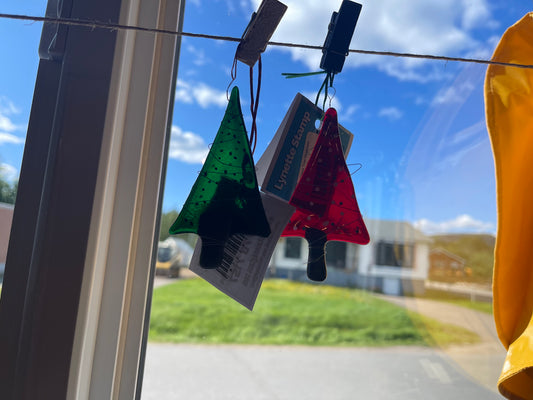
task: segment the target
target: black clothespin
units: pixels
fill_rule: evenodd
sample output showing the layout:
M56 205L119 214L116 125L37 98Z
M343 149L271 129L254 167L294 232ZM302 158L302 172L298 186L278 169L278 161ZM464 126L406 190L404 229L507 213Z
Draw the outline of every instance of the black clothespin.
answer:
M251 95L250 108L252 116L252 123L249 139L253 155L257 141L257 129L256 120L258 109L262 70L261 55L265 50L269 41L287 9L286 5L277 0L263 0L257 11L253 13L250 21L243 34L242 39L237 48L231 73L232 80L228 88L229 88L236 78L237 66L237 60L247 64L250 68L250 89ZM258 74L257 91L254 99L253 86L253 68L258 59Z
M335 74L341 72L348 52L350 43L362 8L362 4L347 0L343 1L338 13L334 11L328 28L328 32L323 47L323 55L319 67L329 73Z
M235 58L251 67L255 65L261 53L264 52L269 41L287 9L286 5L277 0L263 0L257 11L253 13L250 21L243 35L242 40L239 45L236 52Z

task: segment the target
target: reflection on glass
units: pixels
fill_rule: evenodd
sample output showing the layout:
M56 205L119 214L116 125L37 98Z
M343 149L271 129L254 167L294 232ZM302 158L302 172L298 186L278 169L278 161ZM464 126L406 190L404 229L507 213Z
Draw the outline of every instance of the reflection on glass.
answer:
M506 353L495 332L491 303L492 266L496 227L494 165L484 117L483 88L484 66L350 55L342 72L336 79L331 104L338 112L339 123L355 135L347 160L360 208L370 235L370 244L363 246L330 241L325 249L329 275L323 285L313 284L306 279L307 254L299 239L283 238L278 244L252 314L198 278L160 282L154 293L144 392L144 400L183 396L240 398L341 399L365 398L372 399L498 399L496 385ZM459 55L474 55L489 59L497 38L528 9L485 5L475 10L458 1L453 14L449 5L431 1L421 5L409 4L402 13L394 14L382 1L364 5L351 47ZM164 205L164 213L178 212L198 173L212 137L206 132L215 132L227 103L225 96L235 45L187 39L184 43L178 81ZM314 100L321 80L317 78L281 79L281 72L317 70L321 52L270 47L263 57L263 83L258 118L259 139L254 159L258 159L276 131L297 91ZM215 2L208 9L193 1L189 3L184 30L239 36L258 2L230 2ZM330 2L287 1L288 11L273 40L322 44L332 9ZM245 94L249 70L238 69L237 83ZM323 20L324 30L317 28Z

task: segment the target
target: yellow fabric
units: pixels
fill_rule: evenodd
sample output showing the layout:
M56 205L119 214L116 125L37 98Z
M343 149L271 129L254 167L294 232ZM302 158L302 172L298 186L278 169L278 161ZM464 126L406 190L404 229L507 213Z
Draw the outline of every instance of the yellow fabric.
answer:
M497 190L498 224L495 257L493 289L494 293L494 315L499 338L508 351L498 385L500 392L510 399L533 399L533 185L533 69L527 69L491 65L488 69L485 84L486 118L495 160ZM498 61L533 65L533 13L529 13L505 32L492 58Z

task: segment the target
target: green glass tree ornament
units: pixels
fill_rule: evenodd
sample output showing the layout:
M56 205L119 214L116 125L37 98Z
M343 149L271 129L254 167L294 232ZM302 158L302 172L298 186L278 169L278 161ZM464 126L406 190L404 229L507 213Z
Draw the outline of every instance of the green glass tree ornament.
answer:
M222 122L202 169L178 217L169 230L170 234L195 233L200 236L202 244L200 256L200 265L204 268L217 268L221 264L226 241L233 234L246 234L266 237L271 233L259 193L254 165L241 109L238 88L234 87Z

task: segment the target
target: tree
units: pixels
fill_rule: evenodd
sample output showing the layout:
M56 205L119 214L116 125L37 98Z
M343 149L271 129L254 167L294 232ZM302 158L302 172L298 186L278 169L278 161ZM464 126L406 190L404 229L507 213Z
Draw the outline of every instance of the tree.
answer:
M169 230L171 226L178 216L179 212L175 210L166 213L162 213L161 218L159 240L162 241L169 237Z
M4 203L13 204L15 203L16 195L18 187L18 182L11 184L4 179L0 175L0 203Z
M160 230L159 237L159 241L162 241L166 239L170 236L169 231L171 226L177 218L180 212L173 210L166 213L162 213L161 218ZM196 234L190 233L181 234L173 236L178 237L184 240L188 243L194 248L196 244L197 238Z

